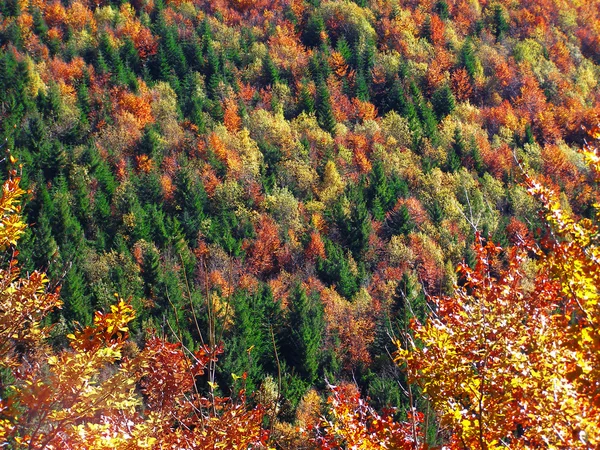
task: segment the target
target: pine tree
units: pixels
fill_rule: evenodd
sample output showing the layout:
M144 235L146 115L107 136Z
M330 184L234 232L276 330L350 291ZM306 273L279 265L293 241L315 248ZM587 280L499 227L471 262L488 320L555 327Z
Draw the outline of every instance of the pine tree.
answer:
M467 38L464 43L461 49L459 56L459 60L460 64L464 67L471 78L474 79L476 75L477 71L477 62L472 41L470 38Z
M320 82L317 88L317 117L319 125L326 131L332 134L335 134L336 122L331 103L329 92L325 82Z
M314 113L315 110L314 105L314 101L306 85L303 85L300 91L298 102L298 107L297 105L298 112Z
M292 364L303 376L309 384L314 383L318 376L320 361L320 347L324 328L323 311L318 295L312 295L309 297L304 289L298 283L291 293L289 301L290 309L288 322L291 326L290 333L292 340L292 352L289 359Z
M384 228L387 236L398 235L407 235L414 230L416 226L410 214L406 205L402 205L398 210L393 211L388 215L384 224Z
M503 7L499 4L495 4L492 11L493 15L492 22L492 27L493 33L497 41L500 40L509 29L509 24L506 18L505 13Z
M438 120L441 120L452 112L455 108L455 100L454 96L450 87L446 84L434 92L432 99L433 108Z
M274 63L269 53L268 53L263 62L263 75L266 85L274 85L280 81L280 77L278 68Z

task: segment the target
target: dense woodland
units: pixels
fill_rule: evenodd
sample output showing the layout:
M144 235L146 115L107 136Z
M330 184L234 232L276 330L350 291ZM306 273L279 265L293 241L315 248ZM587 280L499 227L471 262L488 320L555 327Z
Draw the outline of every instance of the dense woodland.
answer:
M596 146L600 116L600 7L597 1L535 0L512 1L460 0L188 0L4 0L0 2L0 111L2 199L2 306L0 313L0 436L12 448L345 448L427 448L446 444L461 448L592 448L600 443L600 268L597 222L599 158ZM70 376L94 387L94 395L61 391ZM121 392L108 407L102 392ZM60 403L73 394L73 405Z

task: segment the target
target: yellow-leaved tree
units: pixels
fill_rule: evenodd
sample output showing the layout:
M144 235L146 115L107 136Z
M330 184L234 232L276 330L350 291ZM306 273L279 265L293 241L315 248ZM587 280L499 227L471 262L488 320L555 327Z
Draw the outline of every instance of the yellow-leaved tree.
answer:
M462 282L452 296L431 298L435 311L425 324L413 322L412 331L403 344L398 342L397 362L405 366L411 382L418 384L437 412L440 424L454 448L484 449L505 448L598 448L600 444L600 240L598 226L590 219L577 220L562 208L558 195L532 179L526 178L530 193L540 200L551 234L536 244L525 232L517 236L518 244L505 251L505 258L500 257L502 249L492 243L478 240L476 268L472 269L464 264L458 268ZM583 150L591 171L600 181L600 158L596 147L589 145Z

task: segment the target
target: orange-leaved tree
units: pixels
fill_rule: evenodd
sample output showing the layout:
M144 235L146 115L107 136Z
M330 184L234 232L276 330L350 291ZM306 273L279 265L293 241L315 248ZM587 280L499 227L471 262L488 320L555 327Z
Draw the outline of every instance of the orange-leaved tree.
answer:
M462 282L451 297L431 297L435 311L424 324L414 322L404 345L398 342L397 361L405 366L411 381L417 383L436 409L440 424L446 431L454 448L492 449L497 448L597 448L600 444L600 252L598 228L590 219L577 220L561 206L558 195L528 177L529 192L540 200L551 232L547 238L536 244L525 232L515 238L517 245L504 251L492 243L479 240L476 246L477 262L473 270L464 264L458 267ZM600 159L597 148L587 145L583 152L598 182L600 173Z
M344 383L338 386L330 386L331 394L328 399L328 417L322 419L321 426L311 431L316 435L310 439L311 445L318 449L325 450L344 448L351 449L374 450L397 449L416 450L425 448L423 432L420 426L423 414L415 411L408 414L408 421L402 422L394 420L394 410L386 410L380 414L367 404L366 400L361 398L357 387L349 383Z
M265 444L269 434L262 428L263 408L248 408L241 393L238 400L216 397L212 392L204 396L196 387L197 379L222 350L205 346L194 352L186 350L178 342L172 344L151 334L141 350L129 340L128 325L135 317L135 310L120 298L108 313L96 312L92 326L78 329L67 337L70 343L68 348L54 350L47 341L51 327L43 326L42 321L49 311L61 305L58 294L47 290L47 278L43 273L19 274L15 246L25 227L20 215L19 197L23 195L16 172L11 172L9 179L4 183L0 200L0 246L9 254L0 267L0 447L36 449L108 449L177 448L199 449L214 448L257 448Z

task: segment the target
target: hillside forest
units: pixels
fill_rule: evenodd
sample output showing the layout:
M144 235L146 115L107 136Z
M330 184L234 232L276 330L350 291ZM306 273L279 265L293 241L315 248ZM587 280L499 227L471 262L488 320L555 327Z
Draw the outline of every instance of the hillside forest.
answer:
M1 0L0 5L0 305L0 446L13 449L402 449L597 448L600 444L600 151L600 4L595 0Z

